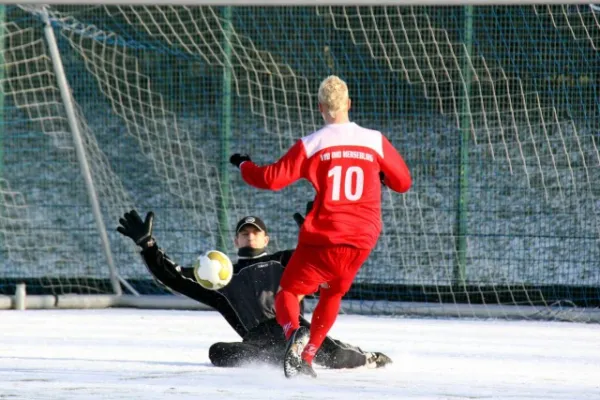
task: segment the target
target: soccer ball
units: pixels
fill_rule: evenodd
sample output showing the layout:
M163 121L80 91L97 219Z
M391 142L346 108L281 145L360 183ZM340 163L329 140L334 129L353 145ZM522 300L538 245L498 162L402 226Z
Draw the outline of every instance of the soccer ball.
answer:
M215 250L210 250L198 257L194 263L193 266L194 275L197 282L204 288L212 290L218 290L224 287L230 282L233 275L233 266L230 259L222 252Z

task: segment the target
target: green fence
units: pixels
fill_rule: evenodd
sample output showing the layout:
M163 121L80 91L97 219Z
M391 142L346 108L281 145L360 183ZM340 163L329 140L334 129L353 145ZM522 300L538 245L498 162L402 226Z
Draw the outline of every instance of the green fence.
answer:
M248 188L226 161L229 152L248 152L258 164L277 159L294 141L320 127L316 93L320 80L333 73L347 80L353 104L351 119L360 124L384 132L405 158L415 181L407 195L384 192L384 231L373 254L362 269L349 296L361 300L374 299L450 303L597 307L600 302L600 155L598 150L600 119L600 15L587 5L510 7L150 7L52 7L48 9L74 99L95 184L119 274L144 293L162 292L151 280L133 246L113 231L121 214L131 208L155 211L157 242L180 264L189 264L202 251L217 247L235 257L231 232L237 219L249 214L261 215L270 229L272 251L296 246L297 229L292 218L315 193L305 181L276 193ZM44 293L110 293L107 268L44 38L41 11L7 6L3 27L2 109L0 213L0 289L10 294L16 281L27 280L29 290Z

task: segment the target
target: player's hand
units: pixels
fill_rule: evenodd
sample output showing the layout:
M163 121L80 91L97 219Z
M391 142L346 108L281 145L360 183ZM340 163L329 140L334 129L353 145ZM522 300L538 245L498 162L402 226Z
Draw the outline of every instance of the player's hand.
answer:
M303 225L305 218L299 213L297 212L293 214L293 216L294 220L299 228Z
M300 228L303 224L305 220L305 216L304 218L300 213L295 213L293 216L294 220L298 226ZM312 207L313 207L314 201L308 201L306 205L306 216L311 211Z
M383 172L381 170L379 173L380 181L383 186L386 186L385 181L385 176Z
M306 205L306 210L305 214L308 215L312 209L313 205L314 205L314 201L308 201Z
M117 227L117 231L123 235L130 238L139 246L144 250L153 245L155 242L152 236L153 222L154 215L153 212L148 212L143 222L136 210L132 210L129 212L125 213L123 217L119 219L120 226Z
M234 153L230 158L230 163L239 168L241 164L242 163L246 161L251 161L251 159L248 154L244 154Z

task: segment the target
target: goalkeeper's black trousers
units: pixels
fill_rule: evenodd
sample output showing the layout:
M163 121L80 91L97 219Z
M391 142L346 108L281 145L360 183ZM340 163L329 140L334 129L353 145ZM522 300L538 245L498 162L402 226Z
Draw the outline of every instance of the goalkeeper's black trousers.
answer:
M212 345L209 350L209 357L214 366L225 367L237 367L255 363L265 363L280 367L283 361L286 345L286 341L281 327L277 324L276 320L272 319L264 322L246 334L241 342L219 342ZM353 368L365 366L367 362L367 354L360 349L327 337L315 357L314 362L321 366L334 369L347 368Z

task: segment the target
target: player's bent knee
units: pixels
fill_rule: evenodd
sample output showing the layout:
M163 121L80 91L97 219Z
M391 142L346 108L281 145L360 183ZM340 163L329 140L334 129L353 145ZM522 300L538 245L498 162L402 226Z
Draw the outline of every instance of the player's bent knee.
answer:
M237 343L228 343L218 342L210 346L209 351L209 358L212 364L218 367L233 367L238 366L242 360L241 355L237 348Z
M219 366L223 359L223 355L224 351L223 347L223 343L215 343L209 347L209 358L213 365L218 366Z

